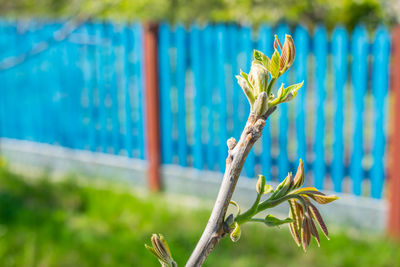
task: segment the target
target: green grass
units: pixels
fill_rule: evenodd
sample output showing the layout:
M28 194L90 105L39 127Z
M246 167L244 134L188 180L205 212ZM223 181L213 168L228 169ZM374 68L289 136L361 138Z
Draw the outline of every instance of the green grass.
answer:
M73 179L67 179L57 182L51 182L45 178L39 179L26 179L3 168L0 171L0 266L159 266L156 260L144 247L144 242L148 243L152 232L163 233L169 241L175 260L183 266L207 221L209 211L199 208L189 208L188 198L174 197L161 194L153 195L116 185L78 182ZM244 225L242 236L238 243L232 243L229 238L224 239L207 261L205 266L400 266L400 246L382 237L367 235L362 232L334 232L331 236L331 241L323 240L320 249L314 243L305 254L291 239L287 227L271 229L261 225Z

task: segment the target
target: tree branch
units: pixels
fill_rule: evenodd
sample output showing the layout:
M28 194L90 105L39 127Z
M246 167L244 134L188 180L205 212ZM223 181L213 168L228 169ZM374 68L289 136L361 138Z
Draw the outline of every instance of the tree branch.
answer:
M193 267L202 266L202 265L210 253L224 236L229 232L229 228L224 225L225 216L243 166L249 152L256 141L261 137L262 131L265 125L265 121L276 109L276 107L272 107L263 117L258 117L252 112L250 114L245 127L237 144L236 145L233 138L228 140L228 156L226 160L226 167L222 183L215 203L207 225L200 239L186 264L186 267Z

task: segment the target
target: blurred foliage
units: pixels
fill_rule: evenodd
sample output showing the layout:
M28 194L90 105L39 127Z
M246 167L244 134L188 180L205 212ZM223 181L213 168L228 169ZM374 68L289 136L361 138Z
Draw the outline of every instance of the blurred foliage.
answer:
M93 6L106 5L113 2L118 4L112 8L107 8L100 14L94 15L98 17L121 20L144 20L180 22L234 22L258 24L264 22L275 23L281 21L285 21L289 23L303 23L310 26L319 23L325 24L330 28L337 24L343 24L352 29L358 23L364 23L374 28L378 23L391 23L397 15L392 12L398 0L272 0L143 0L68 0L12 0L0 0L0 10L2 14L16 17L27 16L37 16L58 17L69 16L77 11L90 14L94 10Z
M29 179L15 174L4 168L0 168L0 266L6 267L17 266L72 266L159 266L156 260L143 246L148 242L154 228L164 233L170 244L175 259L182 265L188 257L208 219L209 211L198 208L189 208L188 203L183 204L187 198L173 197L161 194L153 195L138 191L134 194L124 185L93 183L93 178L88 181L66 179L56 182L51 182L47 179ZM233 243L226 237L208 259L205 266L329 266L400 266L400 246L382 237L367 236L362 232L334 232L331 236L331 241L323 240L320 249L314 243L306 254L292 241L287 227L271 229L259 224L255 225L248 224L244 234L238 243Z

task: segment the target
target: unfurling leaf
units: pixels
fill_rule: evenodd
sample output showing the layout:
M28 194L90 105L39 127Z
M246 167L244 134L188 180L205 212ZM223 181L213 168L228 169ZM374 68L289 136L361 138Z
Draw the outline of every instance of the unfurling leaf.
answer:
M302 207L300 204L299 205L295 199L288 200L290 209L289 212L289 217L292 218L292 223L289 224L289 228L293 238L298 246L301 246L301 240L300 235L302 222L302 218L303 212Z
M264 189L266 182L266 180L264 176L263 175L259 175L259 176L256 186L256 190L259 195L264 194Z
M269 72L270 66L270 60L265 54L260 51L256 50L254 50L254 59L260 62L261 62L261 63Z
M318 245L320 248L320 240L318 231L315 225L313 220L310 218L308 221L310 228L311 233L314 238L315 238Z
M282 52L280 62L280 68L281 74L283 73L293 64L295 56L295 49L294 42L291 36L289 35L285 35L285 40L284 44L282 48Z
M318 203L321 204L326 204L334 201L340 198L335 195L313 194L307 194L307 195Z
M304 187L306 188L302 188L294 192L294 194L296 194L306 196L311 198L320 204L326 204L334 201L340 198L335 195L326 195L315 188L313 187Z
M159 236L155 234L153 234L151 238L151 242L153 247L151 247L146 244L145 245L146 249L150 251L154 256L156 256L159 261L162 265L162 266L169 267L176 267L177 265L175 261L173 259L168 245L164 237L160 234Z
M308 209L310 212L312 216L318 224L326 237L329 241L328 230L323 220L321 215L318 210L312 203L308 203Z
M257 99L257 97L261 92L265 92L267 88L269 76L268 75L268 70L258 61L256 60L252 62L251 68L248 76L248 80L252 86L254 90L254 95Z
M301 240L298 232L295 228L295 227L293 223L289 223L289 229L294 240L299 247L301 246Z
M239 225L236 221L234 224L234 228L230 234L230 237L233 242L237 242L240 238L241 234L241 230Z
M286 88L285 89L283 84L282 84L278 91L277 96L274 100L270 102L272 105L276 105L282 103L287 102L291 100L297 95L297 91L301 88L304 82L300 82L302 83L294 84Z
M240 207L235 201L231 200L230 203L230 204L234 205L237 209L237 215L239 215L241 211Z
M286 218L282 220L278 218L277 218L270 214L265 217L264 222L267 226L273 227L274 226L278 226L287 223L291 223L292 221L292 219L290 218Z
M242 73L242 77L238 75L236 77L240 86L245 94L251 106L253 106L255 99L253 91L253 89L248 81L247 76L248 75L243 72Z
M302 246L305 252L311 240L311 235L310 228L307 217L304 217L302 223L301 232L301 236Z
M283 48L281 43L277 35L275 33L274 38L274 49L277 50L278 50L278 45L279 47L281 50L281 52Z
M293 189L295 189L299 188L304 184L305 178L303 162L300 158L300 160L299 165L295 176L294 178L293 185Z
M274 198L278 198L283 196L287 194L290 191L293 184L293 180L292 173L288 173L288 176L277 186L273 195Z
M272 186L268 184L267 183L264 187L263 194L267 194L275 192L274 191Z
M279 77L280 69L280 56L278 51L275 51L273 55L272 56L270 63L270 67L269 72L270 70L271 75L273 78L277 78Z

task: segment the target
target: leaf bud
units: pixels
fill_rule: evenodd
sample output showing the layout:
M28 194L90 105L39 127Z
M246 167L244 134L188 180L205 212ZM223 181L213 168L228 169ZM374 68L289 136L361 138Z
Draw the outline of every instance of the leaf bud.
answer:
M254 113L258 116L262 116L267 112L268 108L268 100L267 93L265 92L263 92L258 95L254 105Z
M249 73L248 80L250 82L254 89L254 95L256 96L262 92L265 92L267 88L269 75L268 77L268 71L259 61L255 60L252 63L252 65Z

